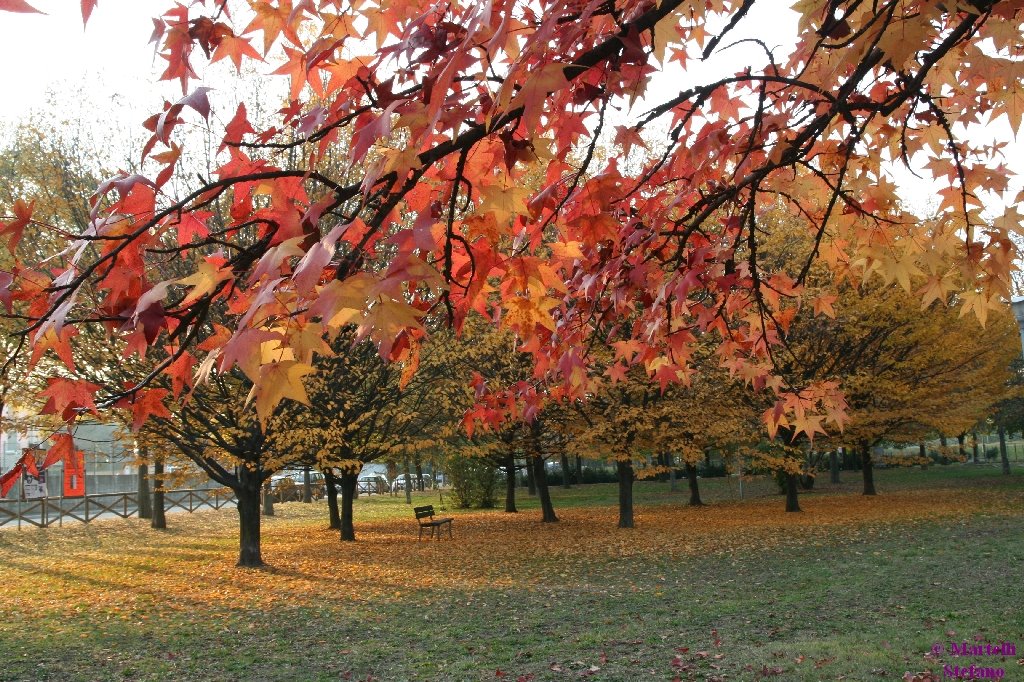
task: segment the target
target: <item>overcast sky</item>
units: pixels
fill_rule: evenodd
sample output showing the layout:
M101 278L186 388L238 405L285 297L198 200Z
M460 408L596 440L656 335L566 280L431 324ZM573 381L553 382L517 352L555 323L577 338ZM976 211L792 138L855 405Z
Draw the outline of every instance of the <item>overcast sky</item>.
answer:
M147 44L153 28L151 16L168 4L165 0L101 0L86 30L83 29L79 3L71 0L32 0L32 4L47 15L0 13L0 121L11 122L45 106L48 92L53 92L72 110L81 102L120 122L124 109L137 101L140 113L160 103L159 90L151 86L158 74L154 71L153 48Z

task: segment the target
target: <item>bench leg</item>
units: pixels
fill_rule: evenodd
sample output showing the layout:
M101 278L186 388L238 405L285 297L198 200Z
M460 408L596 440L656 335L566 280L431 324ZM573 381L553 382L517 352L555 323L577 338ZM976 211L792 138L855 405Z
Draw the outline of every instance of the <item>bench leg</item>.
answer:
M422 540L423 525L420 525L419 530L418 542Z

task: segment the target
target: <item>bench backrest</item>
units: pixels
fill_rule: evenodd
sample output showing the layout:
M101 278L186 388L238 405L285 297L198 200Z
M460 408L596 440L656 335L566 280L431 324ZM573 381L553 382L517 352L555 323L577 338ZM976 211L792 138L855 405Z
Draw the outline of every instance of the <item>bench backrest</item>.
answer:
M417 520L429 517L431 519L434 515L434 509L432 505L426 505L428 506L415 507L414 512Z

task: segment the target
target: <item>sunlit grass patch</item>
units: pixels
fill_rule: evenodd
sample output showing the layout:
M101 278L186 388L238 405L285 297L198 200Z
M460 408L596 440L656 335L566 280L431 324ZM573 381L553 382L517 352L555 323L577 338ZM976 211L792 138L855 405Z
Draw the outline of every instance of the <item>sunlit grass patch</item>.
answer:
M169 516L170 530L157 533L138 520L114 520L61 529L0 532L4 616L0 621L0 679L265 679L270 680L349 679L496 680L495 671L556 681L593 673L594 679L753 679L766 672L781 679L868 679L879 669L894 677L937 664L923 656L935 639L979 634L1024 642L1023 591L1013 569L1024 560L1024 539L1019 528L1024 492L1020 476L963 486L947 476L924 488L912 485L872 498L826 488L802 497L803 514L785 514L775 494L739 501L724 496L702 509L680 506L686 496L667 493L667 484L638 483L637 529L617 529L613 485L554 490L560 523L544 525L525 494L519 515L493 510L455 511L454 540L417 542L417 525L403 498L363 498L356 503L357 543L343 543L327 526L326 503L278 505L276 516L264 519L263 549L268 569L236 569L237 515L232 509ZM986 588L959 599L966 576L984 577ZM415 500L441 504L435 494L418 494ZM898 477L884 471L879 479L896 487ZM588 504L563 504L578 496Z

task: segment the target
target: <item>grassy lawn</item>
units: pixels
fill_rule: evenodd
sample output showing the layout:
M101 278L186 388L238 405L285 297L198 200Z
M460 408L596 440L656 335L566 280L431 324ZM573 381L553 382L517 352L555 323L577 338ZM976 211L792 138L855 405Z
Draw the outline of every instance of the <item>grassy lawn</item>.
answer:
M820 483L801 499L803 514L785 514L768 481L748 481L740 502L735 478L702 481L707 508L684 508L685 492L671 493L666 483L637 483L637 529L617 530L613 484L552 490L560 524L541 525L536 503L522 491L518 516L497 511L455 511L455 541L416 543L416 523L403 498L361 498L356 505L358 543L342 545L326 525L326 504L284 503L264 525L264 571L235 569L235 514L231 509L169 516L170 530L157 533L136 520L110 520L77 527L0 531L3 613L0 623L0 680L674 680L899 680L906 671L933 670L941 679L943 663L1003 667L1006 679L1024 679L1024 530L1024 476L1003 477L987 466L877 471L878 498L858 496L857 474L845 471L839 487ZM976 639L1017 644L1016 658L930 656L933 644ZM436 493L416 495L416 501L439 503Z

